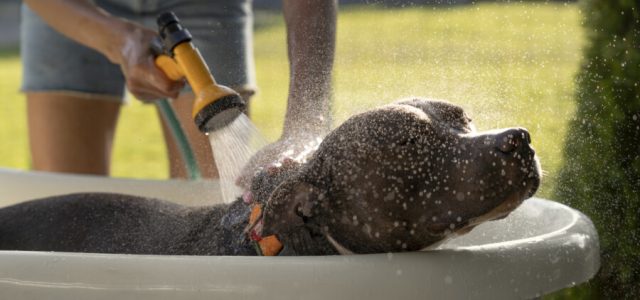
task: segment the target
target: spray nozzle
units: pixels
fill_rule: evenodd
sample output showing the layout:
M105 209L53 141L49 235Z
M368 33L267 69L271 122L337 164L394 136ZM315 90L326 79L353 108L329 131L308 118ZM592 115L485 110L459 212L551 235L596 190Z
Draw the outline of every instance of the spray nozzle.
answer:
M156 56L156 65L165 72L168 77L174 80L185 78L192 88L196 98L193 106L192 115L197 126L202 132L210 132L227 126L241 114L246 105L244 101L237 92L228 87L217 84L204 60L195 46L191 43L192 37L188 30L181 25L176 15L172 12L167 12L160 15L157 19L160 39L152 42L151 48Z

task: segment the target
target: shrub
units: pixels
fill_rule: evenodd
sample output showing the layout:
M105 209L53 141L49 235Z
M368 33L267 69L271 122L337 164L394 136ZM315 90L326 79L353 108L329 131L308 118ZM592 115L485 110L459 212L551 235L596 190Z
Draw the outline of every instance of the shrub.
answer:
M582 3L584 9L585 27L589 42L585 49L584 61L577 77L578 89L576 94L577 108L576 116L571 121L564 152L564 163L555 192L556 198L582 211L592 219L599 233L600 239L602 266L597 276L590 285L594 288L595 297L606 299L640 299L640 3L636 0L586 0Z

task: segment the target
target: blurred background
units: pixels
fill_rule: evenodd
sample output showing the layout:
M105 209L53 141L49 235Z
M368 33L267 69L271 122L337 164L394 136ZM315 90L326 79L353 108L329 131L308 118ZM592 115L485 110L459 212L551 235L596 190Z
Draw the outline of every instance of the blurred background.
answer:
M557 200L578 208L593 219L601 236L603 267L597 280L574 289L567 289L546 298L637 299L640 295L640 222L638 215L640 207L640 123L640 21L639 3L635 0L531 1L405 0L342 0L340 6L333 97L334 128L351 115L405 97L416 96L448 100L465 108L479 130L517 126L528 128L546 174L538 196ZM252 119L269 141L279 137L285 110L288 80L284 21L279 10L280 0L255 0L255 34L254 47L259 89L252 105ZM19 91L21 71L18 47L19 1L0 0L0 167L28 170L30 166L26 126L24 97ZM168 166L160 128L154 107L131 100L122 111L119 128L136 128L117 131L112 169L113 177L168 178Z
M380 1L349 0L340 2L333 96L334 127L355 113L405 97L417 96L449 100L465 107L479 129L513 126L524 126L530 130L546 171L551 178L557 171L567 121L575 109L572 101L573 79L578 67L583 39L579 11L575 4L562 2L509 4L492 2L470 4L465 0L427 1ZM288 71L284 24L279 8L280 0L256 0L255 4L255 54L259 91L250 111L254 121L268 139L273 140L279 136L285 109L288 84ZM2 122L0 129L0 166L28 170L30 165L27 139L24 96L19 92L21 72L18 48L20 1L0 0L0 118ZM154 107L131 100L123 110L119 128L135 128L135 130L117 130L115 144L112 175L118 177L167 178L168 170L161 133ZM546 180L543 192L550 190L552 180Z

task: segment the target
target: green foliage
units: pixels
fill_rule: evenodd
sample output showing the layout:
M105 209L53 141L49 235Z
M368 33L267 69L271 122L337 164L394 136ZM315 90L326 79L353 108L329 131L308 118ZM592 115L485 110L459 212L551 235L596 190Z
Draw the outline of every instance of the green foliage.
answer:
M595 283L597 291L593 292L595 298L605 297L609 299L640 299L640 85L640 3L636 0L586 0L584 6L586 31L590 44L586 47L584 63L578 76L577 113L571 123L564 154L565 165L562 169L556 189L557 199L563 201L587 214L594 222L600 235L602 266Z

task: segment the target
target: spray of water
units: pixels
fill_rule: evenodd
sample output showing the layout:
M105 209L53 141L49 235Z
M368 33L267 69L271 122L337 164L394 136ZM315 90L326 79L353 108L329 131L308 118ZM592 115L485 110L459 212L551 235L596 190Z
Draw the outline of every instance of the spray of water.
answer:
M245 114L241 114L231 123L226 127L207 133L209 139L219 174L220 178L220 186L222 193L223 200L226 204L231 202L243 192L236 186L235 181L238 177L243 167L256 152L267 144L267 140L263 137L255 126Z

